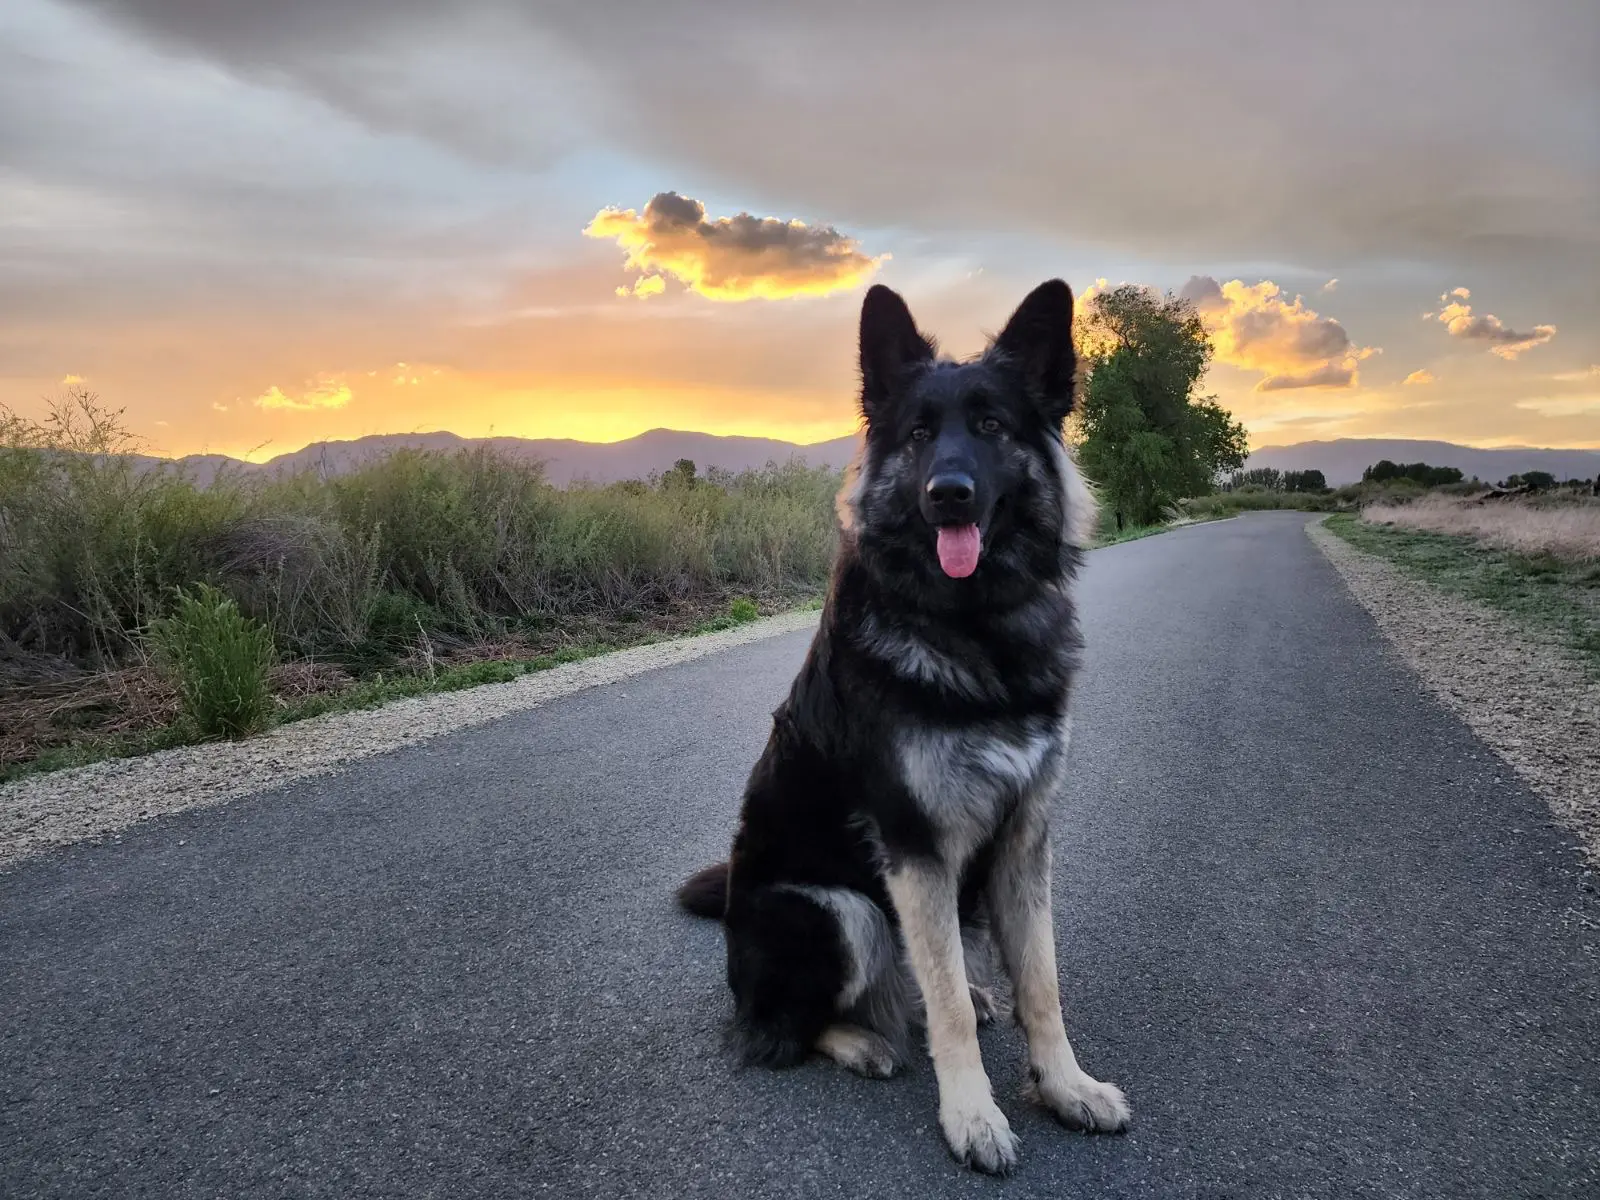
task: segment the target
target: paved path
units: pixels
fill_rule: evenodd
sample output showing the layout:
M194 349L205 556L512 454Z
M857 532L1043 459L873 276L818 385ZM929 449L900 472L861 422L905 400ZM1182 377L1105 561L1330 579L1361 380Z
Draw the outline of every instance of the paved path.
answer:
M1089 665L1080 691L1071 783L1058 808L1058 936L1070 1026L1087 1067L1130 1091L1137 1125L1124 1139L1062 1132L1020 1101L1020 1041L1010 1026L982 1035L999 1098L1025 1140L1019 1173L1004 1184L968 1175L949 1162L938 1137L927 1061L892 1082L868 1082L819 1063L784 1074L731 1070L717 1044L726 1005L719 929L674 911L671 885L724 851L741 784L806 642L793 634L632 679L260 798L131 830L123 844L69 848L0 877L0 1196L103 1197L1127 1197L1186 1199L1600 1196L1600 912L1570 846L1536 798L1407 676L1290 514L1263 514L1094 552L1083 583Z

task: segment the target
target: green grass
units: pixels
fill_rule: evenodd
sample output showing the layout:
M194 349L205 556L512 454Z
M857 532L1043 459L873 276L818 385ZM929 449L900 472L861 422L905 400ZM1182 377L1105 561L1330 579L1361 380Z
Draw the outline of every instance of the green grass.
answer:
M179 589L173 613L152 623L151 638L165 667L175 679L186 718L202 737L240 738L262 727L273 705L267 681L275 656L271 635L264 625L242 615L233 601L209 585L201 584L192 593Z
M1600 564L1565 561L1547 556L1529 557L1491 547L1470 537L1433 533L1365 523L1355 514L1337 514L1327 518L1326 528L1353 546L1386 559L1406 573L1442 591L1470 599L1502 611L1519 622L1554 635L1600 674Z

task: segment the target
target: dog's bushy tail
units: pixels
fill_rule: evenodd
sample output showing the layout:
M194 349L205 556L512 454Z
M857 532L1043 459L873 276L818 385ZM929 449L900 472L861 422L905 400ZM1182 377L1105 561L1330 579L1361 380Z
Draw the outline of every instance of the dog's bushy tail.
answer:
M729 873L728 863L722 862L704 868L689 877L678 889L676 895L681 906L690 913L698 916L720 920L724 918L726 910Z

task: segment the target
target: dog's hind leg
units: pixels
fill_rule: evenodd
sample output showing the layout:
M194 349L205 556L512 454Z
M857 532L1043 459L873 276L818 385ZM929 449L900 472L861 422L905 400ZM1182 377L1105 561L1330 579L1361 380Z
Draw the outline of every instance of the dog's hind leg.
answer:
M901 995L898 949L887 915L866 895L850 889L780 883L733 895L728 910L729 978L736 1000L736 1026L746 1061L779 1067L794 1065L815 1050L860 1073L885 1078L900 1066L906 1005L896 999Z
M828 1027L819 1038L815 1047L817 1051L842 1066L858 1074L871 1078L889 1078L900 1068L901 1060L895 1048L882 1035L857 1025L840 1023Z
M913 972L925 1002L930 1050L938 1083L940 1123L950 1149L957 1159L989 1173L1007 1173L1017 1161L1017 1141L1005 1116L994 1101L976 1036L977 1022L964 966L955 874L941 863L911 860L888 871L886 882L902 928Z
M997 943L1013 984L1018 1019L1027 1037L1031 1073L1037 1098L1067 1127L1094 1132L1122 1132L1132 1119L1125 1096L1115 1085L1094 1079L1081 1069L1067 1036L1060 1001L1051 906L1051 852L1044 816L1049 798L1048 790L1027 799L1002 831L989 884L990 911Z
M993 941L986 923L963 923L962 928L963 957L970 994L978 1024L982 1026L989 1025L1009 1014L1009 1009L994 987L993 956Z

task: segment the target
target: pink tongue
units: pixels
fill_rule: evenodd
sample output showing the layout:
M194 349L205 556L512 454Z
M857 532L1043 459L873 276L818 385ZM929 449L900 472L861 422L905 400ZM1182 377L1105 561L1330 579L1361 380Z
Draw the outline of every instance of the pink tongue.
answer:
M964 578L971 575L977 567L981 545L980 532L975 523L963 526L940 526L937 532L937 550L941 566L947 575L954 578Z

